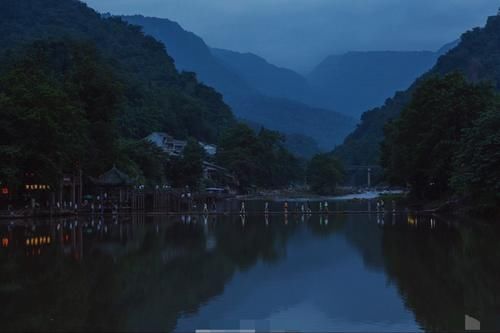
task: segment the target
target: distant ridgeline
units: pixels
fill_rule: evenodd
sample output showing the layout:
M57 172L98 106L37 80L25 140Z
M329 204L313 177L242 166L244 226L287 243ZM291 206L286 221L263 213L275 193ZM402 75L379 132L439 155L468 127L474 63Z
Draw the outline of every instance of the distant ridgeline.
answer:
M342 142L345 137L355 126L355 118L327 109L312 106L312 100L306 79L291 70L277 67L257 56L249 53L241 53L218 49L210 49L200 37L183 29L180 25L167 19L136 16L123 16L128 22L142 26L145 32L165 43L168 52L174 58L177 69L195 72L200 80L221 92L237 117L247 120L284 133L291 138L298 134L312 137L322 150L330 150ZM298 148L294 152L310 151L310 140L303 141L308 146L300 147L302 141L295 141L289 146Z
M384 103L386 98L393 95L397 91L409 87L414 80L434 66L438 57L456 45L456 43L450 43L436 52L426 51L383 51L349 52L345 54L329 56L308 75L308 81L315 94L315 105L330 109L338 110L344 113L349 114L358 118L362 112Z
M356 130L348 136L343 144L335 149L335 154L348 164L376 164L380 162L380 144L383 139L383 127L390 120L396 118L409 102L415 90L423 80L433 75L442 75L456 71L463 73L470 82L491 81L496 89L500 90L500 37L500 17L494 16L488 18L485 28L476 28L463 34L460 43L438 59L437 64L427 73L413 83L409 89L395 94L393 98L388 99L383 106L364 113Z

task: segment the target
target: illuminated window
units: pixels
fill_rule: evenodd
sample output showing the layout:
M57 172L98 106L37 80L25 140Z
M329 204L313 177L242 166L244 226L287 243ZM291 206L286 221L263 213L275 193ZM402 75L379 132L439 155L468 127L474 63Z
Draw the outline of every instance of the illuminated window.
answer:
M30 186L29 185L25 185L25 189L28 190L30 189Z

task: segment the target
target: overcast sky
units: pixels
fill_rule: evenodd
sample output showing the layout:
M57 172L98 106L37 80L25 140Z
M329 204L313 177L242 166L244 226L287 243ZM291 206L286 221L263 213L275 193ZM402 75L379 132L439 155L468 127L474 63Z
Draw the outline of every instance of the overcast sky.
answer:
M139 14L167 18L179 22L184 28L201 36L210 46L255 53L278 65L295 69L304 72L328 55L353 50L433 50L459 37L461 33L473 27L484 25L486 16L496 14L500 2L496 0L86 0L89 6L101 12L110 12L114 14Z

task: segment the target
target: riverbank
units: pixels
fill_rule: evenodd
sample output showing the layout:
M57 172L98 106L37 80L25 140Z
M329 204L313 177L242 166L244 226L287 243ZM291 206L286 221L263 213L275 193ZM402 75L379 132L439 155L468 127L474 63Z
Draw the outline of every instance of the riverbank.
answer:
M381 190L372 189L356 190L351 188L349 189L344 189L333 195L320 195L314 194L308 191L284 190L262 191L256 194L244 195L237 196L237 199L250 201L255 200L282 201L288 201L292 202L297 201L327 201L350 200L372 200L378 198L384 198L388 200L395 198L401 198L405 196L406 192L402 190L379 189Z

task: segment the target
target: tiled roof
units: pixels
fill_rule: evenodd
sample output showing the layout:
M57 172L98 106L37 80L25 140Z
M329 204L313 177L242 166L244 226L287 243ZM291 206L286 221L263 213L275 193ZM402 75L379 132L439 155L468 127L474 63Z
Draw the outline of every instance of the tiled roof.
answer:
M114 165L113 168L103 174L96 179L94 179L94 183L98 185L111 186L121 186L132 185L134 182L128 175L116 168Z

